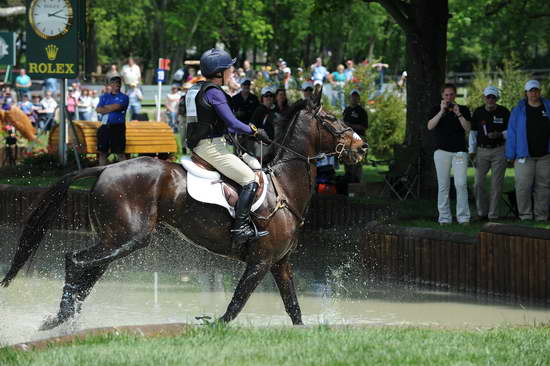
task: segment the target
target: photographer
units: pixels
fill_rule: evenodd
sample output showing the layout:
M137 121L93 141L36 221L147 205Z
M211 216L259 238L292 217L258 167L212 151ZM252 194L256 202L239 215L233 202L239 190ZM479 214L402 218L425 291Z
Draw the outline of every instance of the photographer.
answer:
M455 100L457 91L455 84L445 84L442 90L442 100L439 106L433 108L427 126L433 132L436 148L434 155L434 160L437 174L438 186L438 207L439 215L438 222L443 225L452 223L452 216L449 201L449 195L451 167L454 173L454 182L457 194L457 207L456 211L457 221L461 224L468 224L470 220L470 212L468 202L467 179L468 155L467 151L466 136L471 127L471 114L467 107L456 104Z

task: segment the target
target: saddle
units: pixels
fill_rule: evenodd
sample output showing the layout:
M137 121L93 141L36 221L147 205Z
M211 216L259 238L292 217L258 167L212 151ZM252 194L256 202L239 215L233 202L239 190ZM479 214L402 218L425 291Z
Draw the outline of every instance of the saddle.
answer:
M191 197L196 200L201 202L219 205L226 208L232 217L235 217L234 207L238 199L240 187L237 183L222 175L209 163L194 153L189 157L182 157L180 162L187 172L187 190ZM258 178L259 185L251 211L253 212L259 209L266 197L268 181L264 173L260 170L255 172Z

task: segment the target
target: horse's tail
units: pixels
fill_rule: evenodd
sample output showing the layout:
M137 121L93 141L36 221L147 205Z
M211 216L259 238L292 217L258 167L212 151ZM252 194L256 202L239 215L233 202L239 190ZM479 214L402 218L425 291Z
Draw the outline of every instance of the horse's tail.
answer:
M0 282L0 286L7 287L30 257L34 255L43 237L51 224L56 218L69 189L70 185L76 180L87 177L98 177L106 167L102 166L98 167L88 168L81 171L76 171L65 175L56 183L43 193L37 206L24 221L24 226L19 240L19 244L10 268L4 279Z

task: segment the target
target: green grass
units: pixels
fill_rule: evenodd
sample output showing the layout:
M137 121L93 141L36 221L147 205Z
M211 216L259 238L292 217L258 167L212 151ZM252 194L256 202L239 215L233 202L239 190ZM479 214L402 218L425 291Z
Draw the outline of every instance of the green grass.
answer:
M22 186L47 187L58 181L61 177L53 177L35 176L30 177L4 177L0 178L0 184L9 184ZM96 179L97 178L85 178L80 180L79 180L72 184L70 188L85 190L89 190L93 185Z
M175 365L548 365L550 361L550 329L546 327L506 328L479 330L454 330L419 328L384 327L360 328L331 328L327 326L301 329L293 328L265 328L207 327L194 328L180 336L171 338L143 338L127 335L109 335L95 337L63 346L53 346L41 351L24 352L0 349L0 365L138 365L142 366Z

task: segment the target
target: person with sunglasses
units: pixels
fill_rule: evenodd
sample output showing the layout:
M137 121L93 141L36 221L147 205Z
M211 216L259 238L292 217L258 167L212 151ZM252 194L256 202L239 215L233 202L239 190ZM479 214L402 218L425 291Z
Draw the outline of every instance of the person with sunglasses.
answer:
M496 103L500 97L500 90L494 86L490 85L483 90L484 104L476 109L473 114L469 142L469 152L475 163L475 195L478 218L480 220L495 220L499 218L499 204L501 196L506 168L505 143L510 112L507 108ZM490 200L487 196L485 185L486 175L491 169L491 183Z

